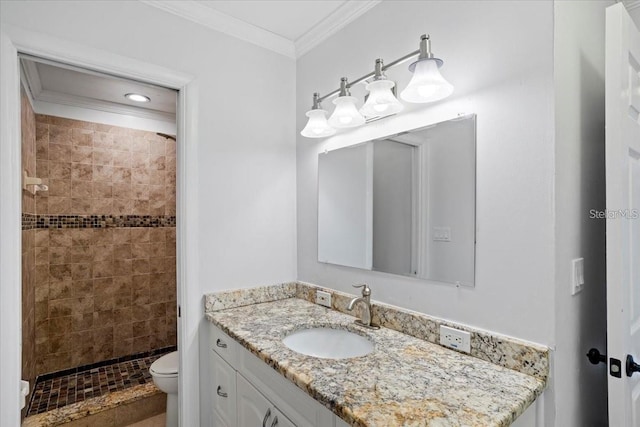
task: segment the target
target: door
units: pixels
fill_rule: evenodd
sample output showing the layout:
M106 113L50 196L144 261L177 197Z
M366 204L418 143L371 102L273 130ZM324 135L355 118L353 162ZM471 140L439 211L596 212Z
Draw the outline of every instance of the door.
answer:
M640 220L640 124L640 34L621 2L608 8L606 15L606 194L607 296L607 353L609 357L608 395L609 407L609 425L614 426L640 426L640 372L628 377L625 362L628 355L634 357L636 362L640 363Z

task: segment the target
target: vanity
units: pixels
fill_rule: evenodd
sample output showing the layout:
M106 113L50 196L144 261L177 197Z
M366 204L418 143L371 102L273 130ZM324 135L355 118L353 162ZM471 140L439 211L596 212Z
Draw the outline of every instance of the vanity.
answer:
M548 373L548 349L502 337L485 337L481 331L472 331L472 345L479 357L454 351L429 341L433 318L382 304L373 303L373 321L383 324L377 331L354 324L355 317L348 314L347 305L354 296L332 291L332 308L315 304L315 295L320 288L299 282L206 295L206 317L208 321L212 396L211 409L215 425L228 427L261 426L315 426L319 427L436 425L441 426L510 426L544 390ZM372 344L372 350L362 356L335 358L309 356L293 350L286 344L287 338L316 327L348 332ZM488 354L486 346L494 347L496 354ZM501 362L497 364L485 359L492 357ZM403 332L426 335L419 338Z

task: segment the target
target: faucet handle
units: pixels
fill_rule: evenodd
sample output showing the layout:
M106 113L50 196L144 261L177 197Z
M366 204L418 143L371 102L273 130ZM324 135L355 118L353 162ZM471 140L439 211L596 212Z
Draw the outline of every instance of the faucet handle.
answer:
M367 284L359 284L355 285L351 285L355 288L363 288L362 291L362 296L365 297L370 296L371 294L371 290L368 286Z

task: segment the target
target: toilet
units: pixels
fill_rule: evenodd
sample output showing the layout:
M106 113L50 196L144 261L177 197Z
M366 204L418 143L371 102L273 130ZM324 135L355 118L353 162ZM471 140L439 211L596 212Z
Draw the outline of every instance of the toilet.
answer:
M151 375L156 386L162 391L167 394L166 415L166 427L178 427L178 368L179 360L177 350L163 356L153 362L149 369Z

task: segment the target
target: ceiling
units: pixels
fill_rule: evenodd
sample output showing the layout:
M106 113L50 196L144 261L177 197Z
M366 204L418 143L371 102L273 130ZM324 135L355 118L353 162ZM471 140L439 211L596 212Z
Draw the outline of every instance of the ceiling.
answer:
M239 1L210 0L140 0L141 2L213 29L241 39L295 59L302 55L382 1L382 0L246 0Z
M40 102L65 105L164 121L175 122L177 94L174 90L107 75L29 56L21 56L21 66L26 88L35 105ZM144 95L150 98L150 103L137 103L124 97L128 93L136 93Z

